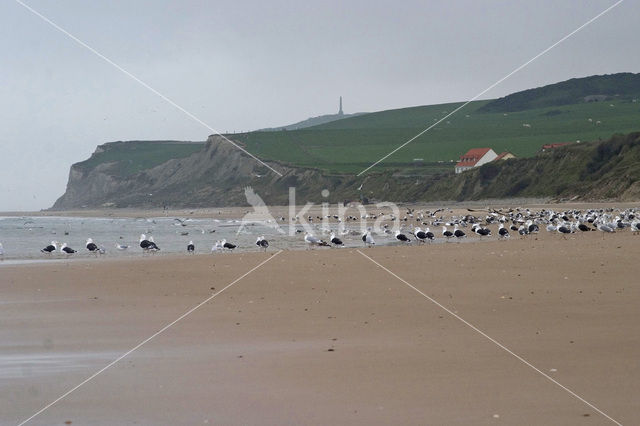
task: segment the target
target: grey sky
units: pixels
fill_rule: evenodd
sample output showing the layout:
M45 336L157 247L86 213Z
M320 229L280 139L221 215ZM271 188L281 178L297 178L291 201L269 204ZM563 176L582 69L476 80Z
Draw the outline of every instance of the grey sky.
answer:
M220 131L239 131L286 124L317 115L336 112L339 95L343 95L345 112L368 111L467 100L616 1L612 0L560 1L505 0L501 1L333 1L311 2L283 1L138 1L26 0L28 4ZM148 139L204 140L210 132L13 1L0 1L0 210L31 210L49 207L64 191L70 165L87 158L98 144L115 140ZM640 58L636 53L640 38L637 28L640 3L628 0L486 95L486 99L574 77L627 71L640 73Z

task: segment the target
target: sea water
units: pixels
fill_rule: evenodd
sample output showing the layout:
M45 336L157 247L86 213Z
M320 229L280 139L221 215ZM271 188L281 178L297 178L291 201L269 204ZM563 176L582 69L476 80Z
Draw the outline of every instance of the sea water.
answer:
M54 261L71 258L94 258L94 254L88 252L85 247L87 238L92 238L94 243L105 250L103 257L123 257L144 256L139 244L140 233L153 238L161 250L155 255L170 254L185 254L189 241L193 241L197 253L210 253L215 241L224 239L237 246L237 251L260 251L255 243L257 237L263 235L270 243L269 250L294 250L307 248L301 226L297 224L266 222L256 222L246 223L238 219L185 218L162 217L147 218L79 217L28 216L22 217L0 217L0 241L4 247L4 255L0 259L0 264L9 264ZM347 246L362 247L359 228L354 225L353 229L347 230L348 234L339 236ZM41 253L41 249L48 245L55 240L59 247L63 242L78 252L70 256L58 251L51 254ZM311 224L316 237L329 241L328 234L323 232L317 224ZM383 245L394 240L392 236L375 236L377 245ZM126 245L130 247L125 250L118 250L115 245ZM337 231L338 223L331 223L331 229Z

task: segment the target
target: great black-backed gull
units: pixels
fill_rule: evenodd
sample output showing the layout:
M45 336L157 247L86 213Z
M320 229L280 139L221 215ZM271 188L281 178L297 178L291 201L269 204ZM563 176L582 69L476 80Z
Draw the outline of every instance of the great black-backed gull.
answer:
M458 225L456 224L454 227L454 233L453 231L454 236L458 239L461 239L466 237L466 235L462 230L458 229Z
M499 237L503 239L511 237L510 236L509 231L505 228L503 223L500 223L498 231Z
M67 243L63 243L61 247L60 246L60 251L65 253L68 255L70 255L76 253L77 251L68 246Z
M564 234L568 234L572 233L571 229L564 223L557 227L557 232Z
M453 234L451 231L447 230L447 227L443 225L442 228L442 234L447 240L453 236Z
M395 233L395 238L399 241L407 243L410 243L411 241L408 237L399 230L398 229Z
M267 241L263 235L261 236L259 236L256 241L256 245L266 251L269 246L269 242Z
M344 245L341 239L337 238L333 232L330 235L330 242L336 246L344 246Z
M55 251L57 250L57 242L55 241L51 241L51 243L39 251L50 254Z
M95 244L91 238L88 238L86 242L86 249L90 252L97 255L99 252L99 247Z
M233 244L226 241L226 239L223 239L221 242L223 249L227 249L231 251L233 251L237 246Z
M187 246L187 253L192 254L193 254L195 250L195 246L193 242L194 241L189 241L188 245Z
M150 242L147 238L145 234L141 234L140 236L139 243L140 246L145 252L149 250L150 246Z
M420 242L424 243L427 239L427 235L420 227L416 227L414 230L414 235L417 241Z

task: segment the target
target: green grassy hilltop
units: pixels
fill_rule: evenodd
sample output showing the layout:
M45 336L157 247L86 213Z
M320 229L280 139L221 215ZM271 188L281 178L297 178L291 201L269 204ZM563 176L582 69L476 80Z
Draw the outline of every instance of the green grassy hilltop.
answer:
M640 129L640 103L631 99L612 98L605 101L546 107L514 112L480 112L490 101L473 102L421 136L376 167L376 169L409 167L429 173L452 168L454 162L471 147L491 147L497 152L509 151L520 157L528 157L538 152L543 144L608 139L613 133L628 133ZM367 114L301 130L273 132L254 132L232 136L237 140L245 144L248 150L256 155L269 160L276 160L300 166L314 167L333 173L357 173L428 127L462 104L458 103L407 108ZM414 159L423 159L423 166L415 167Z

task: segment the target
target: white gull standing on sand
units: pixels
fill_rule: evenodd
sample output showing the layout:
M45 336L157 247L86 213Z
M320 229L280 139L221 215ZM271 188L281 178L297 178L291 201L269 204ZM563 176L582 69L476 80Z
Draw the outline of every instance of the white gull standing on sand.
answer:
M370 231L369 230L363 235L362 236L362 240L364 243L366 245L370 247L376 244L372 236Z

